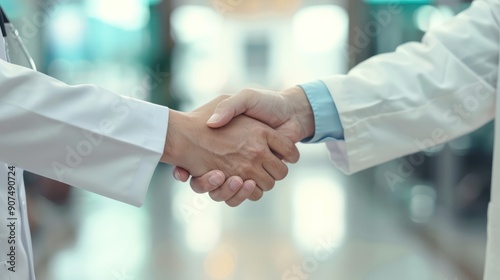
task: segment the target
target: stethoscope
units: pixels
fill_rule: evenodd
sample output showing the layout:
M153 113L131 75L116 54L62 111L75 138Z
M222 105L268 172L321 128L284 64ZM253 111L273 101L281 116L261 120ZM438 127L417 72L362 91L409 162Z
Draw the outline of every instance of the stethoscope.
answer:
M30 68L36 71L36 66L33 59L30 54L23 42L18 31L15 27L9 20L4 13L3 9L0 6L0 26L5 45L6 57L8 60L8 51L7 38L13 39L15 44L19 47L25 58L28 62ZM25 244L29 244L29 234L27 236L25 233L29 233L29 227L27 221L28 221L25 207L19 207L20 223L21 228L23 233L19 232L21 234L21 238L19 239L24 245L26 249L28 267L30 268L30 279L34 279L33 265L33 261L32 257L33 255L31 247ZM24 190L23 183L19 186L22 191L17 191L16 195L19 200L19 202L24 204L26 200ZM17 237L16 240L17 243Z
M9 20L5 14L2 8L0 6L0 25L2 34L4 38L7 38L7 30L6 30L8 27L9 34L17 43L19 46L24 56L27 60L30 65L31 68L36 71L37 69L35 63L28 50L24 44L17 29L15 27Z

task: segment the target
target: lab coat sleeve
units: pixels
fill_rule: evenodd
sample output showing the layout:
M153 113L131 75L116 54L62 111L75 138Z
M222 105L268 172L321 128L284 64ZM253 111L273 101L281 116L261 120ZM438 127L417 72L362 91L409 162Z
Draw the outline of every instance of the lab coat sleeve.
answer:
M427 32L421 43L415 42L402 45L395 52L376 56L352 69L347 75L333 76L324 80L336 104L344 131L344 140L334 141L327 143L332 159L339 168L347 173L353 173L401 156L417 152L445 142L473 131L494 118L497 77L499 58L499 40L500 0L477 0L472 3L471 7L440 27Z
M142 204L153 173L163 152L168 122L168 108L120 96L92 85L70 86L40 73L2 61L0 62L0 160L37 174L50 178L99 194L137 206Z

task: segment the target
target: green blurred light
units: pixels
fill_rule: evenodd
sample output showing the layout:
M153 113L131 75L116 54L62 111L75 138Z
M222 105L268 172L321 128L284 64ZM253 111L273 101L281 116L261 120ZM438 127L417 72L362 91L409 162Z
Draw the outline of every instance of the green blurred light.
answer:
M158 4L162 2L162 0L144 0L146 4L147 4L151 6Z
M0 5L3 9L7 15L7 17L13 18L18 17L21 12L22 5L23 4L18 2L20 1L4 0L0 0Z
M363 1L369 4L429 4L435 2L432 0L365 0Z

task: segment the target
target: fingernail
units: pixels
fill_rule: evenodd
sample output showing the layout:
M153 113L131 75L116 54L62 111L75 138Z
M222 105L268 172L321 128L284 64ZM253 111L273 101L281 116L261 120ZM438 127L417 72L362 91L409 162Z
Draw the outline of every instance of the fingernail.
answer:
M255 188L256 187L255 182L251 181L248 181L250 182L244 184L244 186L247 190L251 190Z
M208 123L217 123L220 119L220 115L218 114L213 114L207 122Z
M211 175L208 180L211 185L214 186L219 186L223 184L224 180L223 176L220 175L222 174L216 173L212 175Z
M174 178L178 181L180 181L180 174L177 170L173 172L175 173L173 174Z
M229 186L232 191L234 191L238 189L240 185L240 182L238 180L234 179L230 182Z

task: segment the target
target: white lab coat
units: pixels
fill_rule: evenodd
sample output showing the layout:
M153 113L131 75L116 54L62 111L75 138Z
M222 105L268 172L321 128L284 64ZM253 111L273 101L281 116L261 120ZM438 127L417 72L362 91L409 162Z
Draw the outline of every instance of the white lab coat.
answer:
M168 122L168 109L163 107L117 95L95 86L70 86L37 72L1 60L6 59L4 38L0 36L0 105L0 163L0 180L0 280L34 280L33 260L24 189L22 169L118 200L137 206L142 205L150 180L163 152Z
M395 52L374 57L352 69L347 76L334 76L323 80L329 89L338 108L345 135L345 141L335 141L327 143L332 158L338 167L349 174L447 141L475 130L496 117L495 147L494 158L491 201L489 206L487 256L484 280L500 280L500 121L500 110L494 110L500 99L495 98L500 91L499 82L500 24L500 0L477 0L465 11L444 25L430 31L425 35L422 43L408 43L398 48Z

